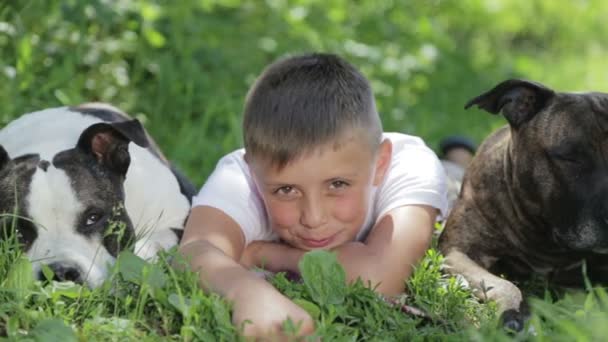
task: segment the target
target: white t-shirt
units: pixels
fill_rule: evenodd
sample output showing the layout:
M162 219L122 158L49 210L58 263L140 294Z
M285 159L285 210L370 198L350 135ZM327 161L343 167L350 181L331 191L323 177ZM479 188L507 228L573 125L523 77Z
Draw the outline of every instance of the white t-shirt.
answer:
M384 133L383 136L392 142L392 154L390 167L381 185L373 189L372 196L364 225L360 229L357 240L363 240L377 221L385 214L391 210L404 205L427 205L439 209L441 218L447 214L447 189L445 172L435 153L425 145L420 138L399 133ZM246 244L259 240L273 241L278 238L269 225L263 201L254 183L247 164L244 159L245 149L239 149L223 157L192 202L192 206L209 206L221 210L235 221L242 229Z

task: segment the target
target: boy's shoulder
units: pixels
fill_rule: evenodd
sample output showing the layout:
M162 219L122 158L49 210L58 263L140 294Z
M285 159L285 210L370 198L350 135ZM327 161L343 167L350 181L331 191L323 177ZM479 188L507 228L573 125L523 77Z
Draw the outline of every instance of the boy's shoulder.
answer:
M383 137L391 141L392 145L392 149L391 168L389 168L389 174L416 173L420 173L424 174L428 172L431 174L436 174L437 169L441 169L439 159L434 151L426 145L424 141L419 137L401 133L384 132Z
M234 150L222 156L218 162L218 165L233 164L242 168L247 166L244 156L245 156L245 150L244 148L241 148Z
M243 148L239 148L228 153L222 156L217 162L214 169L213 174L217 174L222 175L227 178L239 176L240 177L244 177L243 179L248 183L252 183L249 167L245 159L245 151Z
M418 137L419 136L410 135L402 133L394 132L384 132L383 137L390 140L393 146L393 150L394 152L411 147L420 147L428 149L431 151L425 143L422 138Z
M383 181L377 189L374 204L379 217L390 209L409 204L423 204L438 208L443 215L445 215L447 206L445 173L439 159L434 151L428 147L420 137L399 133L384 133L384 137L391 140L393 146L391 162Z

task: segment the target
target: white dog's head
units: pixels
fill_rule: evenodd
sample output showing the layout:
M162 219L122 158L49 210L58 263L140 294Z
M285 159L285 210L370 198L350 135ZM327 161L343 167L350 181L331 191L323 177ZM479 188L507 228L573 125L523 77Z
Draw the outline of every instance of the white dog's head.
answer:
M43 154L29 153L12 158L0 144L0 235L0 239L16 238L32 261L36 275L43 279L42 265L46 265L53 271L55 280L80 282L95 287L105 279L108 264L114 261L118 253L134 242L134 230L124 205L125 196L123 186L130 159L128 147L129 141L145 147L147 143L145 132L137 119L119 122L98 122L81 131L77 143L71 148L62 150L51 157Z

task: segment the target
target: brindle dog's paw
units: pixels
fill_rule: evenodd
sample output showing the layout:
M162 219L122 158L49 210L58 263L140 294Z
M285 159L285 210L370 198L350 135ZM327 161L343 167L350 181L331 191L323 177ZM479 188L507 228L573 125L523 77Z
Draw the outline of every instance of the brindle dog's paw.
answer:
M530 311L526 301L522 301L518 310L511 309L504 311L501 315L501 321L502 325L507 331L518 332L522 331L524 329L525 323L530 317Z
M506 330L515 332L519 332L523 330L524 326L525 319L523 314L517 310L511 309L502 313L501 317L501 321L503 326Z

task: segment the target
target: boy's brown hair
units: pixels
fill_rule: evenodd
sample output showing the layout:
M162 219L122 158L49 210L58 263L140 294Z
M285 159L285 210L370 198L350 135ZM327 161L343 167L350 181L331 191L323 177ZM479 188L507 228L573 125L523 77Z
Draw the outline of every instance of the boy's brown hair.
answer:
M355 67L336 55L315 53L282 59L268 66L250 89L245 102L243 118L243 134L244 144L247 154L255 158L260 157L281 168L302 154L327 143L336 142L344 133L356 130L362 134L361 139L366 140L374 152L381 142L382 127L369 82Z

